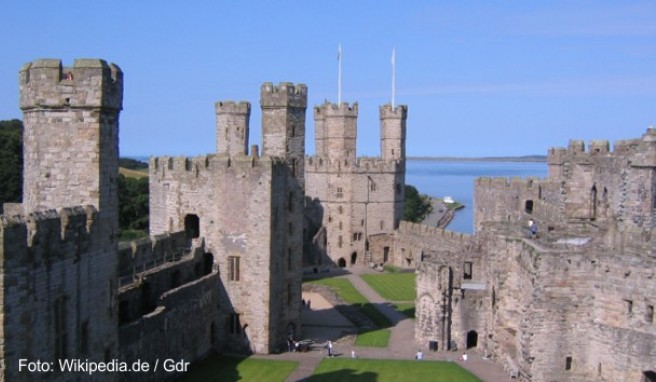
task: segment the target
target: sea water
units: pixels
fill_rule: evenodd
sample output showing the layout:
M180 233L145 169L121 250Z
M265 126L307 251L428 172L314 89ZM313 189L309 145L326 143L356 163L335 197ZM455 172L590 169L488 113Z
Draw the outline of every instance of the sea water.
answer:
M534 177L543 178L547 176L547 163L521 162L452 162L421 160L408 160L406 164L406 184L416 187L420 193L439 198L450 196L457 202L463 204L465 207L457 211L454 218L447 227L450 230L466 233L473 233L473 202L474 180L479 177Z

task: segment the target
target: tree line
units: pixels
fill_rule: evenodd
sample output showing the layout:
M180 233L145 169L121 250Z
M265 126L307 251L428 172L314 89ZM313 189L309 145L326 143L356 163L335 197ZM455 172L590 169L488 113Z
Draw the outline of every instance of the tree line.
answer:
M2 203L22 203L23 163L23 125L21 120L0 120L0 214L2 210ZM119 174L118 179L119 225L122 237L128 239L146 234L149 224L149 191L148 178L132 178ZM149 164L127 158L120 158L119 166L134 169L147 168Z

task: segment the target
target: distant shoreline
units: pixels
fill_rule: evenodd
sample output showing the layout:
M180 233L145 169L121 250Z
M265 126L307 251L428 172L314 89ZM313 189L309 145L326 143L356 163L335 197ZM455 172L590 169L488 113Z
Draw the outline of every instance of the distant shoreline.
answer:
M408 156L406 160L417 161L449 162L511 162L542 163L546 163L547 157L543 155L531 155L527 156L519 156L497 157L435 157L413 156ZM124 158L134 159L143 162L148 163L150 156L125 156Z
M547 156L541 155L530 155L528 156L493 157L422 157L408 156L406 160L419 161L449 162L521 162L542 163L546 163Z

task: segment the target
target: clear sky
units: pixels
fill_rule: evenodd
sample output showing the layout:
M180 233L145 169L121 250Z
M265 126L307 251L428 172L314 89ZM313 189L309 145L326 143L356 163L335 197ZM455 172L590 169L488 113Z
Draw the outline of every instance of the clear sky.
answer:
M341 42L343 51L342 101L359 102L358 155L379 155L378 105L391 102L391 51L396 48L397 104L409 105L407 151L410 156L488 156L545 154L549 147L567 145L569 139L623 139L639 137L656 119L656 1L335 1L169 1L11 0L3 3L0 27L0 119L21 118L18 102L18 71L23 64L38 58L61 58L67 66L76 58L102 58L119 65L125 73L125 97L120 123L120 155L199 155L216 151L214 103L219 100L246 100L252 102L251 143L260 144L259 88L263 81L305 83L309 89L309 107L337 99L337 46ZM307 153L314 153L314 125L311 107L307 114Z

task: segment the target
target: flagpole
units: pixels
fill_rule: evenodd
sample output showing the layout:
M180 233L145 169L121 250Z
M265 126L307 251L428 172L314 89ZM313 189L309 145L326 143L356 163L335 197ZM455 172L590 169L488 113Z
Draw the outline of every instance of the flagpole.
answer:
M391 104L393 110L395 106L395 49L394 47L392 54L392 93Z
M342 55L341 42L338 47L338 105L341 105L341 79L342 75L341 72L342 71L341 64L341 57Z

